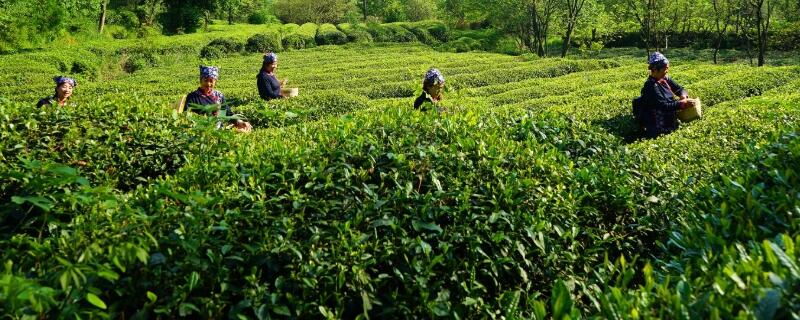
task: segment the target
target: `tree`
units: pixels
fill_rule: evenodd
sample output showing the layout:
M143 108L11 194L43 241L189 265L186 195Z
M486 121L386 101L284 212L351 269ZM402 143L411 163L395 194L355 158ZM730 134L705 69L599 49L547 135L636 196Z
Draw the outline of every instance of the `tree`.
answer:
M217 3L215 0L164 0L164 5L167 9L162 15L162 24L168 33L190 33L196 31L200 26L200 20L207 16L207 12L215 10Z
M765 63L765 55L767 47L768 36L772 15L774 8L774 4L773 0L748 0L752 13L753 21L756 27L758 48L758 66L763 66Z
M660 50L661 48L659 40L664 28L663 24L666 8L665 0L625 0L624 2L629 13L640 26L639 31L640 36L646 49L649 54L653 48Z
M412 21L418 21L432 19L436 17L437 6L435 2L431 0L405 0L405 14L408 19Z
M713 11L713 18L716 37L715 45L713 55L713 62L718 64L718 55L721 45L725 38L732 21L735 12L737 8L737 0L711 0Z
M243 0L219 0L219 4L218 6L222 9L226 16L228 24L231 25L234 23L234 14L238 11L239 7L243 5Z
M108 0L100 0L100 12L98 26L99 33L103 33L104 28L105 26L106 18L107 14Z
M282 21L301 24L306 22L323 23L337 23L342 20L348 8L349 4L349 0L277 0L274 4L275 13Z
M557 1L549 0L530 0L528 4L528 15L530 19L528 29L530 31L530 35L534 40L534 44L537 49L537 54L542 57L546 56L546 52L545 47L552 16L557 6Z
M526 0L522 1L514 0L489 0L487 8L491 9L490 16L494 25L500 29L516 36L525 44L531 52L535 52L540 56L546 56L547 53L545 47L550 28L550 24L553 16L558 5L558 0Z
M466 13L468 5L467 5L465 0L444 0L444 7L445 11L449 13L450 17L455 21L456 26L463 27L466 23Z
M561 57L565 57L570 47L573 33L577 24L579 18L582 10L586 0L565 0L567 17L566 16L566 21L565 34L563 38L562 50Z
M56 38L65 26L69 18L68 5L56 0L43 0L34 2L27 0L0 0L0 51L12 51L22 48L28 48L51 41Z

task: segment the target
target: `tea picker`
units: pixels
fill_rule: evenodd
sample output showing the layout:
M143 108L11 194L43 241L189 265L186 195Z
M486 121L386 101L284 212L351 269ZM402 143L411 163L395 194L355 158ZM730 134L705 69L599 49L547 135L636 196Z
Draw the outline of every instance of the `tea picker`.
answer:
M220 92L215 89L219 75L219 68L211 66L200 66L200 87L186 96L185 101L185 106L195 106L186 109L201 114L206 114L206 109L213 109L209 112L214 116L223 116L230 117L234 115L229 105L225 104L225 96ZM251 125L247 122L233 118L230 122L237 131L246 132L251 130ZM222 122L218 122L217 128L222 128ZM219 113L224 110L224 114Z
M67 105L75 87L77 86L76 80L72 78L63 76L57 76L53 78L55 85L55 90L54 95L41 99L37 102L37 107L50 106L55 104L59 106L65 106Z
M650 74L641 91L641 96L633 100L633 115L643 132L645 137L652 138L675 131L678 127L678 118L685 122L691 121L701 116L700 103L699 99L690 99L686 90L667 75L669 68L669 61L662 53L655 52L648 58L648 67Z
M260 97L264 100L271 100L297 96L299 89L297 88L284 88L288 80L279 81L275 74L278 64L278 57L276 53L269 52L264 55L261 69L257 77L257 86Z
M443 98L443 94L445 83L445 79L442 73L437 68L430 68L423 77L423 91L419 97L414 101L414 109L420 109L424 111L435 108L437 111L441 111L439 105Z

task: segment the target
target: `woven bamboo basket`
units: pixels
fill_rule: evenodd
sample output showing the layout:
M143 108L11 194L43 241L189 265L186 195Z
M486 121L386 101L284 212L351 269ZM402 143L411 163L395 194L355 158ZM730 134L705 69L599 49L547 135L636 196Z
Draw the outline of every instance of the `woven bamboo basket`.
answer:
M683 122L690 122L702 118L702 108L701 103L699 99L690 99L695 101L695 106L691 107L678 111L677 115L679 119Z
M299 88L285 88L281 90L283 96L286 97L295 97L299 95Z

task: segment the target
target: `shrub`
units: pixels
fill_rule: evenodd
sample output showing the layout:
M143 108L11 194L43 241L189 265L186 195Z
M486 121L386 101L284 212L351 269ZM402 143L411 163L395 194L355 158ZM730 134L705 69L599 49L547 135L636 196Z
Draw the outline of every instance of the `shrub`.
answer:
M370 22L367 25L367 30L371 35L376 42L390 42L390 36L388 32L384 26L378 23Z
M283 47L288 50L293 49L303 49L311 45L308 44L313 43L313 39L309 38L306 36L298 34L291 34L283 39L282 42Z
M288 24L283 24L280 28L280 32L284 37L294 33L300 28L300 25L293 23L286 23Z
M317 24L308 22L310 23L305 23L300 26L296 31L296 33L304 35L313 38L316 36L318 28L319 28Z
M416 36L408 30L399 25L388 24L384 26L388 31L390 36L391 42L412 42L417 41Z
M427 29L422 27L409 24L405 24L401 25L408 30L421 42L429 45L437 43L437 39L432 36Z
M367 28L370 33L376 42L412 42L417 40L413 33L399 25L395 24L384 24L370 23Z
M207 45L201 49L200 53L200 57L206 59L214 59L224 57L233 54L241 52L244 48L244 44L234 39L227 38L222 38L213 40Z
M265 52L270 51L277 52L282 51L281 41L279 33L261 33L253 36L248 39L245 49L249 52Z
M445 23L438 21L427 21L423 22L419 22L414 25L416 25L424 28L436 39L441 42L445 42L449 41L449 29Z
M200 58L209 60L218 59L223 57L226 56L221 47L213 46L206 46L201 49L201 50L199 54ZM136 68L134 68L135 72Z
M511 55L520 55L526 52L520 47L516 39L512 37L506 37L497 42L493 51L496 52Z
M219 38L209 42L208 46L216 46L221 48L224 52L233 53L242 51L244 47L244 44L235 39L231 38Z
M125 39L129 38L130 34L128 30L125 27L117 25L107 25L104 31L105 33L106 34L110 36L114 39Z
M151 50L137 50L132 52L131 52L127 59L123 65L123 70L129 73L132 73L145 68L149 67L153 67L158 65L158 56ZM216 55L209 53L209 59L222 57L223 55L220 53ZM202 52L200 57L203 57ZM220 49L217 47L210 47L215 48Z
M70 72L74 74L82 74L87 76L91 78L92 77L96 76L99 68L98 64L85 60L75 60L72 64Z
M348 42L359 43L371 43L373 40L372 36L366 29L363 25L355 25L348 23L343 23L338 25L338 28L347 35Z
M467 52L476 50L480 50L482 47L480 41L467 37L462 37L454 41L447 43L447 51L456 52Z
M346 34L340 31L332 24L323 24L318 29L316 37L316 41L318 45L339 45L347 43L348 39Z
M315 47L316 45L315 39L318 27L315 23L306 23L301 26L291 25L284 26L284 34L289 34L284 37L282 43L285 49L301 49Z
M137 29L137 37L140 38L148 38L157 36L161 34L161 33L157 28L148 26L144 26L142 27Z

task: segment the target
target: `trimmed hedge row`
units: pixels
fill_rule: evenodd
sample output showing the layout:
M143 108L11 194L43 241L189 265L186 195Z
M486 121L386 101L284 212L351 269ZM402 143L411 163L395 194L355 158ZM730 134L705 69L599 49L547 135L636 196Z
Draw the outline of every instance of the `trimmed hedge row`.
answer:
M317 31L316 37L316 41L318 45L339 45L344 44L348 42L348 38L346 34L338 30L336 26L332 24L322 24Z
M349 23L342 23L337 26L340 30L346 34L349 42L358 43L369 43L373 42L373 38L364 25L362 24L353 25Z

